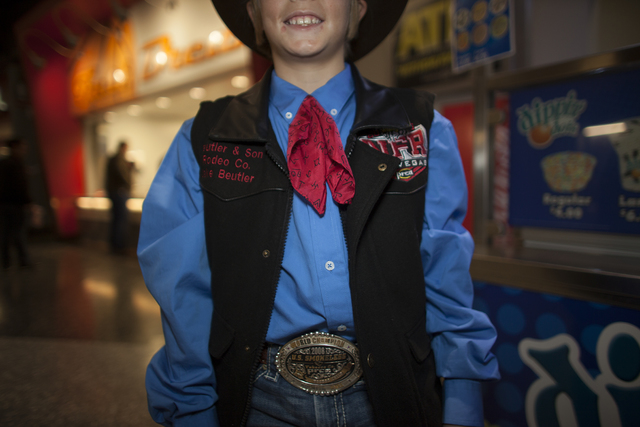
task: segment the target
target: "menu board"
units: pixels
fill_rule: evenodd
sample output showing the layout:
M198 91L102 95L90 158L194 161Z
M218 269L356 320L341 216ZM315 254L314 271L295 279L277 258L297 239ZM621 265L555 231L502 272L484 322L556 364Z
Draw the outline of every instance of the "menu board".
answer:
M453 35L451 45L453 61L452 66L455 72L457 72L513 54L515 50L513 23L513 11L510 0L454 0L453 5L453 15L452 31Z
M621 72L611 72L587 76L569 82L512 91L510 97L511 156L510 161L510 224L518 226L531 226L587 230L620 233L640 233L640 87L640 69Z

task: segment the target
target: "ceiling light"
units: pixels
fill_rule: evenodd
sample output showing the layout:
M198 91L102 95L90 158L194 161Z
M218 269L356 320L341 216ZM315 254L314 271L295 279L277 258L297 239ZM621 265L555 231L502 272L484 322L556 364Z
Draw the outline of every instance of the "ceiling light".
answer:
M199 100L204 99L206 95L206 91L204 88L200 87L195 87L190 89L189 94L191 98L195 100Z
M134 105L129 105L127 108L127 113L131 116L135 117L139 116L142 112L142 107L139 105L132 104Z
M209 35L209 40L212 44L216 45L220 45L224 42L224 37L220 31L212 31Z
M158 64L163 65L167 63L168 58L167 54L163 51L161 51L156 54L155 59Z
M125 72L121 69L117 69L113 71L113 77L116 82L121 83L125 81L126 80L126 76Z
M587 137L592 137L613 134L622 133L627 131L627 125L623 122L614 123L595 126L590 126L583 129L583 135Z
M168 109L171 105L171 99L167 97L158 97L156 100L156 106L159 108L164 109Z
M236 76L231 79L231 85L236 88L243 89L248 87L250 82L248 77L241 75L237 76Z

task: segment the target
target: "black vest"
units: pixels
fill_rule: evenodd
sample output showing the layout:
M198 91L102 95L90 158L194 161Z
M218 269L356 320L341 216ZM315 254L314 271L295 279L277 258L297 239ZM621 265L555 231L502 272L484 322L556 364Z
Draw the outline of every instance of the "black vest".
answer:
M429 336L426 331L426 299L420 247L428 169L410 165L383 143L365 143L361 137L409 135L419 124L425 128L427 137L433 119L432 94L410 90L385 88L363 79L352 64L357 106L355 122L345 148L356 181L356 193L352 203L341 208L349 261L350 286L357 340L369 393L378 426L440 426L442 415L440 383L436 376ZM193 150L200 166L200 181L204 196L205 225L214 307L209 348L216 375L219 399L216 405L221 426L237 426L245 424L251 395L251 386L269 324L283 257L293 198L285 157L277 142L267 115L271 73L267 71L266 78L241 95L202 103L191 133Z

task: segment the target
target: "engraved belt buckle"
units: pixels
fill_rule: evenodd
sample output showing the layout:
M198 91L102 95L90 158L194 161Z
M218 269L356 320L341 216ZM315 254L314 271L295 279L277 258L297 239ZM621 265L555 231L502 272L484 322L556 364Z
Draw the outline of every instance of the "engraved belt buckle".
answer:
M280 375L292 385L308 393L316 395L331 395L341 392L356 383L362 375L362 370L358 348L351 342L339 336L322 332L313 332L293 339L281 347L276 356L276 365Z

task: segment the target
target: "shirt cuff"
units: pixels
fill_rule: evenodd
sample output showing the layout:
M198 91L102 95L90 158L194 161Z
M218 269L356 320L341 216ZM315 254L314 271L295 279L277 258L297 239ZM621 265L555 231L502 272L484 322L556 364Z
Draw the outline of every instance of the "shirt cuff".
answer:
M176 418L173 420L173 424L170 424L174 427L191 427L195 426L202 427L219 427L219 424L215 407L210 409L199 412Z
M475 427L480 427L484 426L483 408L481 383L478 381L462 379L446 379L444 382L444 396L443 423L457 425Z

